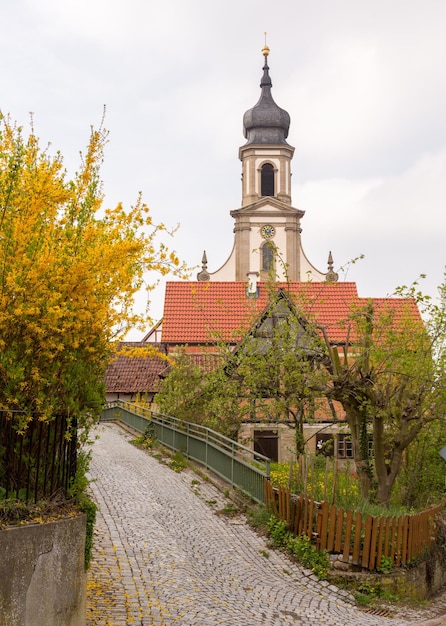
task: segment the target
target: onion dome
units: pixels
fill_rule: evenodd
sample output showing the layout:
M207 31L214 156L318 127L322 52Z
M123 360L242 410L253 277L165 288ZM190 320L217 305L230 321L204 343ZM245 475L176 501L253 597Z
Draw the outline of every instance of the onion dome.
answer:
M269 49L266 45L262 51L265 58L265 63L263 69L263 74L260 85L261 89L261 95L259 100L254 107L245 112L243 119L244 135L247 140L246 145L251 144L287 144L286 140L290 124L290 117L288 112L278 106L273 99L271 94L272 82L269 73L268 59Z

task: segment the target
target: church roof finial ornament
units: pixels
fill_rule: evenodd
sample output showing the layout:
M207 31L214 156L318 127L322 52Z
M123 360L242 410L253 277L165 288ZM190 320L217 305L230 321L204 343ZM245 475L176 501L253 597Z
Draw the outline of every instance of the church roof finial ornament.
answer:
M266 59L267 59L268 56L270 52L269 46L268 48L267 43L266 39L267 37L267 32L264 32L265 38L265 44L263 48L262 47L262 52Z
M203 252L202 261L202 269L197 275L197 280L205 282L210 280L210 276L208 272L207 271L207 260L206 251Z
M333 271L333 260L332 253L330 250L328 258L328 271L326 274L326 282L337 282L339 277L337 273Z
M253 144L261 144L272 145L283 144L288 145L286 141L290 124L290 117L288 112L278 106L275 102L271 94L272 82L269 74L268 57L270 50L266 43L266 32L265 35L265 45L262 49L262 53L264 57L263 75L260 82L261 92L260 98L255 106L245 112L243 120L244 134L247 140L246 145Z

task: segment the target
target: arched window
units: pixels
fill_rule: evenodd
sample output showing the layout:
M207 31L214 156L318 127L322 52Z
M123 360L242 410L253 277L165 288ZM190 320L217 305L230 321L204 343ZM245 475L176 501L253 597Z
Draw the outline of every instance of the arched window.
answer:
M270 272L274 267L274 252L275 250L273 242L265 242L262 247L262 261L261 266L263 271Z
M261 173L261 196L275 196L274 173L274 167L270 163L266 163L262 166Z

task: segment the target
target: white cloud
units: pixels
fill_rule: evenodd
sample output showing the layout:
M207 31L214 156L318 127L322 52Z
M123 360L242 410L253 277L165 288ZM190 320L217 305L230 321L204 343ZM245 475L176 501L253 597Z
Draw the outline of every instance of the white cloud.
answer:
M436 297L436 287L441 283L446 262L446 251L443 244L446 231L446 149L438 153L421 156L414 166L397 176L359 181L340 179L312 181L295 187L294 197L301 198L300 207L307 211L303 221L303 238L306 251L310 258L312 253L325 263L328 250L332 250L337 264L343 265L360 254L365 254L365 259L348 270L348 279L357 280L362 295L383 296L393 292L398 285L410 284L421 274L428 274L422 289Z
M242 114L258 100L262 63L263 32L267 30L274 99L291 114L290 143L296 147L293 163L294 205L307 211L302 223L304 248L311 262L324 270L330 248L338 265L363 252L367 258L349 269L348 279L357 280L361 294L384 295L423 272L433 277L429 289L443 277L445 220L446 88L446 3L442 0L275 0L273 9L267 0L222 1L180 0L18 0L4 4L0 26L0 109L26 126L31 110L38 135L64 154L67 167L72 173L78 164L78 153L87 143L90 125L99 125L104 103L107 107L105 126L111 130L103 171L107 203L133 203L140 189L157 219L182 226L172 243L191 265L199 264L204 247L208 250L209 268L212 272L228 257L233 241L231 210L239 206L241 195L239 148L243 143Z
M347 43L342 40L327 46L319 56L292 77L292 82L295 86L295 92L291 91L291 99L299 104L299 147L309 155L323 153L325 158L333 159L344 154L354 154L367 143L374 140L371 122L375 117L379 104L378 95L381 91L380 86L381 79L376 51L372 45L360 42Z

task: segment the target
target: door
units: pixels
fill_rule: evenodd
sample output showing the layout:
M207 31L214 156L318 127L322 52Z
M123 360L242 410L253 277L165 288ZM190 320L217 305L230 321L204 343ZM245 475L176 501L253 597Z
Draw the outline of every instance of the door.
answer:
M267 457L276 462L278 461L278 430L254 430L254 451Z

